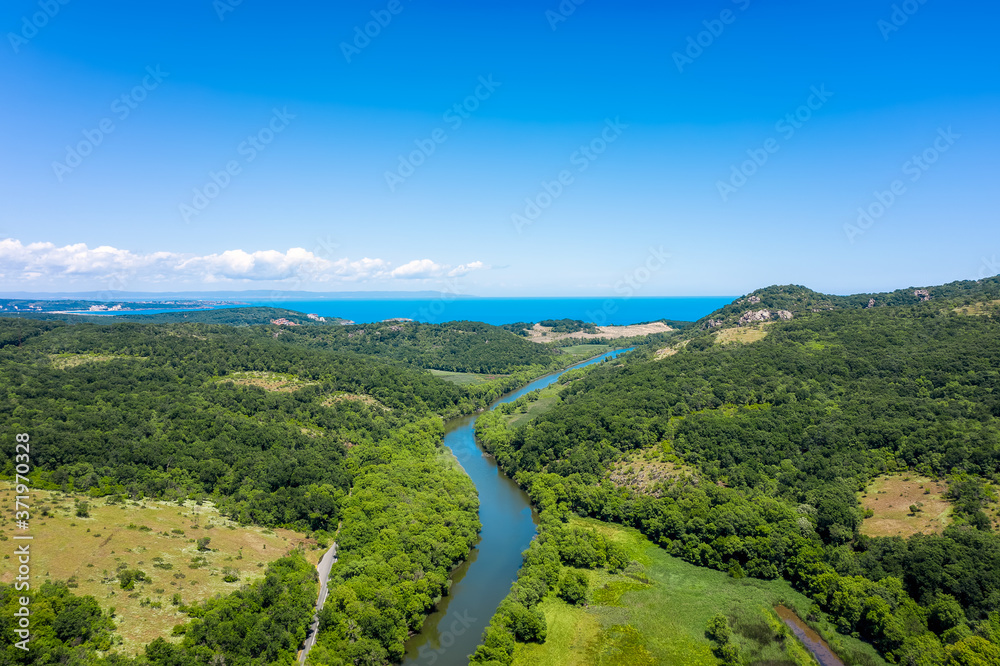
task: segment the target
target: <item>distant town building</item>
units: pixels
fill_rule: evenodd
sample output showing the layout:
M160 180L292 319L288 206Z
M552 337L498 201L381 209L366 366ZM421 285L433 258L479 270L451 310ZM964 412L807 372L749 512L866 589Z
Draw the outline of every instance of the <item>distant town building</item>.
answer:
M291 321L285 318L280 318L276 319L269 320L271 324L282 326L299 326L300 324Z

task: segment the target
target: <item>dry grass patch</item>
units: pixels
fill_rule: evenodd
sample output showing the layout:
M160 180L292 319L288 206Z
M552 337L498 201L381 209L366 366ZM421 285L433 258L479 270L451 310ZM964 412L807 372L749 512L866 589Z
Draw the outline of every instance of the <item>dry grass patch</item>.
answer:
M1000 299L986 302L979 302L968 305L956 307L952 311L958 314L965 315L979 315L990 314L1000 309Z
M894 474L879 476L871 482L860 498L863 509L870 509L874 515L863 520L861 532L868 536L897 536L906 537L919 533L940 533L950 521L951 507L946 497L947 483L914 474ZM919 509L915 514L909 509L914 505Z
M654 354L654 360L661 360L677 354L690 340L685 340L681 342L658 350Z
M49 354L48 356L54 368L61 369L66 369L76 367L86 363L106 362L116 359L144 360L149 357L118 355L82 354L74 353L61 353L59 354Z
M393 410L375 398L369 395L348 393L345 392L334 395L323 401L323 405L329 407L337 403L344 401L357 401L380 409L388 413Z
M615 339L647 335L672 331L673 328L662 322L654 322L647 324L640 324L621 326L596 326L597 333L588 333L581 331L570 333L554 333L550 327L546 327L536 324L528 331L527 339L536 342L543 343L566 339L579 339L583 340L602 339Z
M717 344L727 344L736 343L749 344L764 339L768 333L767 327L772 323L765 323L754 326L726 328L721 330L715 334Z
M266 391L281 392L292 392L304 387L318 384L318 382L304 380L294 375L264 371L247 371L234 373L220 379L219 381L262 388Z
M629 488L643 494L659 496L656 485L686 478L697 480L698 476L693 468L677 461L670 460L671 456L661 457L660 452L654 449L629 452L625 458L614 463L607 472L607 477L618 486Z
M199 507L188 501L185 506L148 500L138 503L108 504L102 499L53 491L31 490L31 582L34 587L46 580L71 582L74 594L94 596L103 609L115 608L115 619L125 652L133 655L157 637L170 638L172 627L190 619L172 604L173 594L179 594L182 603L191 604L218 594L228 594L242 585L263 577L266 564L283 556L301 544L311 562L316 562L323 551L315 549L315 542L294 531L235 525L208 503ZM134 590L123 590L116 575L121 567L142 570L151 581L136 584ZM6 508L15 506L11 482L0 480L0 501ZM3 566L0 582L12 583L14 567ZM77 501L89 503L89 517L77 517ZM197 539L209 537L208 551L198 551ZM9 538L15 531L6 528L0 538ZM227 583L223 576L234 573L238 579Z

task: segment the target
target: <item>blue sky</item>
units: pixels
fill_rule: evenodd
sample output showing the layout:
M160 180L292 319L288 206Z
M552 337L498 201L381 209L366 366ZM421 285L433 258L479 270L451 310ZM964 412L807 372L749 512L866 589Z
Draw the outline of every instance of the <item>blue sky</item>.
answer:
M0 291L166 290L179 289L443 290L482 295L736 295L773 283L800 283L825 292L848 293L971 279L999 273L1000 56L995 45L996 4L966 1L798 3L718 0L681 8L605 0L471 3L379 0L335 4L223 0L85 3L79 0L9 0L0 11L0 85L5 130L0 139Z

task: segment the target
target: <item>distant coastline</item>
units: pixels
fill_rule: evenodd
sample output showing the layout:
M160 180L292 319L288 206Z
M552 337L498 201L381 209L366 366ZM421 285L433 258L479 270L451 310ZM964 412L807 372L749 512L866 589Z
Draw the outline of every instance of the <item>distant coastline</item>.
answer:
M306 300L241 298L242 303L214 301L202 303L191 301L180 307L130 307L138 301L101 301L106 304L121 302L122 310L88 309L92 301L61 299L18 299L19 310L6 306L0 314L45 314L78 317L129 317L167 313L200 312L237 307L275 307L332 319L340 319L362 324L397 319L409 319L425 323L442 323L448 321L477 321L498 325L566 318L592 323L598 326L617 326L641 324L663 320L694 321L731 302L732 297L666 297L632 298L574 297L472 298L441 295L434 298L414 299L360 298ZM44 304L58 300L50 310ZM24 303L30 303L30 309L24 309ZM147 301L143 305L154 305Z

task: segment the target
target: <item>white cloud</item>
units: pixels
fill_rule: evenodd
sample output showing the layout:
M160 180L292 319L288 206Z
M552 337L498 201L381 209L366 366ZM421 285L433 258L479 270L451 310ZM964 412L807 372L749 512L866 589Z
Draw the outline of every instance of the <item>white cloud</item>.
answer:
M413 260L395 269L391 273L391 277L403 279L425 279L440 276L448 267L437 264L429 259L423 259L421 260Z
M139 253L107 246L92 248L80 243L60 247L48 242L22 244L18 239L0 240L0 275L7 283L36 283L47 280L62 284L114 280L119 286L164 283L228 283L267 282L296 284L398 279L425 279L445 276L458 277L487 266L477 261L455 267L428 259L413 260L394 269L387 260L367 257L357 260L346 258L326 259L302 248L292 248L284 252L274 250L248 251L236 249L205 255L183 254L168 252Z
M365 258L355 261L342 259L332 262L332 274L325 277L326 281L334 276L346 280L355 280L373 278L384 278L389 272L389 263L381 259ZM322 277L317 279L325 281Z
M333 270L333 263L301 248L293 248L284 253L273 250L260 251L249 253L242 250L228 250L222 253L186 259L178 263L176 268L179 273L198 276L217 281L226 280L281 281L305 274L314 275Z
M8 238L0 242L0 265L5 270L13 270L30 279L46 276L58 276L105 277L112 274L143 269L178 256L164 252L142 255L104 245L93 249L82 243L57 247L53 243L43 242L24 245L18 240Z
M429 259L414 260L395 269L391 273L391 277L402 279L427 279L445 276L452 277L463 276L473 271L488 268L483 262L477 261L455 267L439 264Z
M463 276L475 270L487 268L483 262L479 261L475 261L468 264L463 264L451 270L448 274L451 277Z

